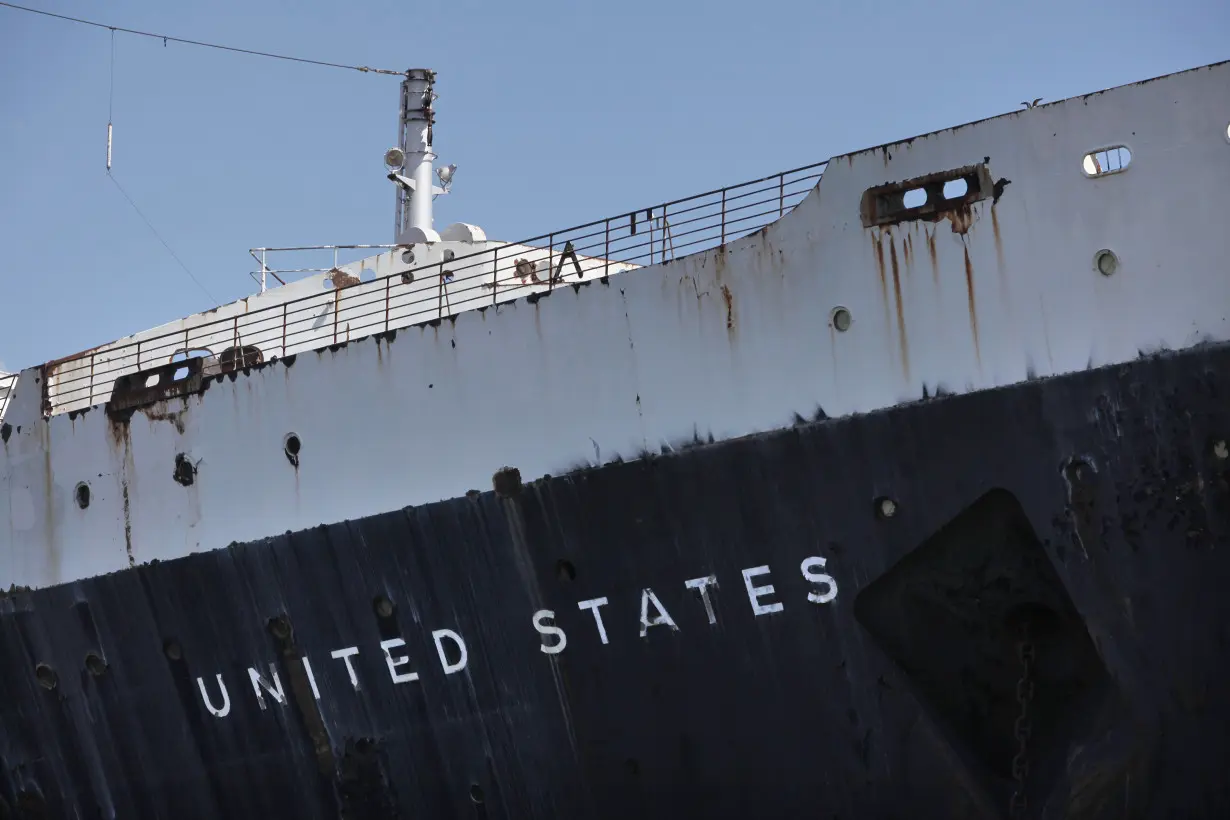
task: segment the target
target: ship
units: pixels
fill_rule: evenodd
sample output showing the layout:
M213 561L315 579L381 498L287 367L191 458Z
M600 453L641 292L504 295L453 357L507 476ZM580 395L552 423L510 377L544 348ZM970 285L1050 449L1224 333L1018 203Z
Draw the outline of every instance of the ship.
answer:
M1230 61L1004 114L517 242L491 241L477 224L434 225L433 201L452 192L456 166L435 167L436 73L414 68L400 82L398 143L382 158L396 208L392 243L253 249L258 292L239 301L3 377L0 434L0 816L51 818L1190 818L1230 816L1230 700L1226 696L1230 563ZM315 254L319 263L279 263L289 252Z

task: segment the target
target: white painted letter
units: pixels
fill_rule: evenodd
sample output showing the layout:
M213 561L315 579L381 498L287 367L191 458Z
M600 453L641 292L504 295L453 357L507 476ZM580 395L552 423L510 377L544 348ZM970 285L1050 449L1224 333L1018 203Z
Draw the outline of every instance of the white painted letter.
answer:
M588 609L592 611L597 627L602 644L608 644L608 638L601 615L598 608L601 606L608 604L608 599L604 597L578 602L578 608L582 610Z
M197 678L198 686L205 706L210 713L219 718L224 718L229 714L230 708L230 703L228 691L223 681L221 674L219 672L216 677L220 687L223 703L221 708L215 708L212 704L210 699L206 691L205 685L200 677Z
M315 699L320 701L320 694L315 679L313 671L307 656L303 656L301 659L303 665L312 691Z
M548 654L557 654L563 651L567 642L565 631L558 627L544 624L544 620L554 620L556 614L551 610L541 610L533 614L533 620L536 631L542 635L554 635L558 637L558 643L553 646L548 646L544 641L540 646L541 652Z
M711 626L717 623L714 609L708 593L708 587L711 586L718 588L717 580L715 575L708 576L689 580L685 582L685 587L699 590L708 617L708 621Z
M830 575L812 571L813 567L818 568L823 568L827 562L824 558L815 556L804 559L800 569L804 577L808 582L827 585L828 589L823 592L808 592L808 599L812 602L818 604L828 603L837 597L838 591L836 580Z
M405 641L399 638L382 641L380 645L386 656L386 662L394 683L403 683L418 680L418 674L414 672L402 673L396 673L396 667L410 663L409 656L401 656L395 660L391 654L390 649L405 646Z
M774 593L774 588L771 584L759 587L753 586L751 578L755 576L768 574L770 570L766 564L758 567L741 570L751 605L756 616L783 611L784 607L783 603L760 604L757 598Z
M360 686L355 669L353 667L350 659L352 655L357 655L360 650L356 647L347 647L347 648L336 650L331 653L331 657L335 659L341 659L344 661L348 671L350 681L354 690L359 691Z
M286 701L275 666L272 662L269 666L273 683L269 684L254 668L249 668L248 671L254 691L257 697L259 705L262 710L266 710L266 705L263 692L267 692L279 705L284 705Z
M445 674L451 674L461 670L466 666L468 658L467 648L461 637L454 631L447 629L433 630L433 637ZM447 638L453 641L460 650L460 660L455 664L449 664L441 642L441 638Z
M642 593L641 606L641 621L640 636L645 638L649 627L657 625L667 625L675 630L679 628L659 600L651 588L645 588ZM648 618L648 607L651 602L659 614L652 619Z

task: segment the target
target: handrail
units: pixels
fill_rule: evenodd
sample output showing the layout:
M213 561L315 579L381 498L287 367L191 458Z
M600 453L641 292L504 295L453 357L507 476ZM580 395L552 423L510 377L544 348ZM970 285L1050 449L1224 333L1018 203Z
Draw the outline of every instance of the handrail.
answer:
M11 398L13 388L15 387L19 374L13 373L11 374L0 374L0 421L3 420L7 407Z
M677 258L711 248L753 232L782 217L813 189L826 164L822 162L533 237L513 244L488 242L485 248L443 262L435 261L413 267L400 262L395 251L340 266L341 271L365 264L389 271L369 281L347 280L342 286L244 313L228 314L225 307L183 319L181 329L114 342L45 364L44 413L51 415L108 401L117 377L168 363L187 351L258 350L260 358L282 357L375 333L453 317L463 312ZM345 245L316 248L322 250L402 247ZM257 252L280 249L251 249L254 259ZM249 361L247 352L236 361Z

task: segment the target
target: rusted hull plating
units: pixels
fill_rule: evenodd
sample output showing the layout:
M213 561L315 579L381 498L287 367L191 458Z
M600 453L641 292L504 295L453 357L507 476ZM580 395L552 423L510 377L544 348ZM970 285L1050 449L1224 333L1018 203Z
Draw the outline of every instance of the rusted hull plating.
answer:
M0 600L0 815L68 817L670 817L1006 817L1020 774L1022 817L1230 817L1230 700L1223 696L1230 622L1230 459L1230 349L1220 346L840 420L831 420L523 485L512 470L496 475L495 491L209 552ZM1019 731L1022 694L1030 731Z

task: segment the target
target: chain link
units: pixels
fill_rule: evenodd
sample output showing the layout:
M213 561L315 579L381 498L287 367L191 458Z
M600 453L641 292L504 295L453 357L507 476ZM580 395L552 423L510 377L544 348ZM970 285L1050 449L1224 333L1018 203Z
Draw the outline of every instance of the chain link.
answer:
M1024 817L1026 809L1025 783L1029 770L1027 747L1031 732L1029 709L1034 693L1034 684L1032 678L1032 667L1035 657L1035 648L1029 638L1028 623L1023 623L1021 629L1021 638L1017 645L1017 654L1023 671L1016 685L1016 697L1019 707L1019 712L1014 724L1014 736L1017 740L1018 750L1012 761L1012 776L1015 782L1015 786L1010 803L1010 817L1017 820Z

